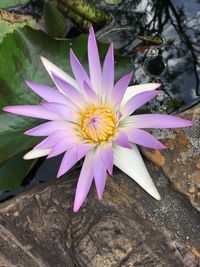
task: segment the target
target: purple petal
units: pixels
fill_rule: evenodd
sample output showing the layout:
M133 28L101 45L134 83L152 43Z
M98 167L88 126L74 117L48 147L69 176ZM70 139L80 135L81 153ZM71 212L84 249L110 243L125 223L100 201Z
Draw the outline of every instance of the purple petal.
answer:
M134 111L149 101L161 92L159 91L155 91L155 90L153 91L149 91L138 94L134 96L129 100L128 101L124 107L121 111L124 117L126 117L133 113Z
M106 179L106 168L102 159L101 160L100 151L98 151L94 157L93 164L93 173L96 187L97 191L98 197L101 201L103 194L103 192L105 187Z
M109 97L113 89L114 83L114 59L113 44L111 44L107 53L105 59L103 67L102 85L102 90L105 91L105 95Z
M77 58L71 48L70 51L70 59L71 67L73 71L75 77L81 88L84 80L88 82L86 83L90 83L90 79L89 79L88 75L83 67Z
M32 82L33 81L26 81L26 84L38 95L48 102L56 102L60 103L65 104L67 103L67 99L66 96L61 93L53 88L49 87L45 85L40 84Z
M98 93L100 93L102 81L102 75L100 62L98 50L95 36L94 31L92 27L91 26L89 30L88 45L88 57L90 74L91 82L94 90Z
M8 106L3 108L4 111L15 114L35 118L50 120L61 120L62 118L62 117L55 113L49 110L42 106L38 105L20 105L16 106Z
M74 104L75 104L79 105L83 103L83 97L79 91L74 87L54 74L53 72L52 74L53 80L58 88L65 94L69 97L70 100L74 102Z
M95 145L93 144L83 144L83 143L77 147L77 157L81 159L81 158L87 154L91 149L95 147Z
M73 115L74 115L72 111L70 111L70 109L65 105L57 103L49 102L44 102L46 103L42 103L42 107L43 106L48 110L58 114L59 115L65 119L71 120L73 119Z
M81 141L77 139L79 138L74 137L68 138L70 137L65 137L67 138L58 141L53 147L50 154L49 154L47 158L48 158L48 159L56 156L63 153L64 152L68 151L67 150L72 148L73 147L81 144Z
M86 198L92 183L93 179L92 163L92 159L90 154L88 154L85 158L81 171L78 181L76 191L74 203L73 211L76 212L79 210L85 199Z
M127 148L132 149L132 146L130 145L128 137L125 133L121 132L120 132L117 137L114 141L114 143L115 143L123 147Z
M135 128L131 128L133 129L129 129L127 133L129 140L130 141L136 144L155 149L162 149L166 148L165 146L152 135L149 133L143 130Z
M84 89L89 99L91 99L97 102L98 102L98 98L96 94L85 80L83 83L83 85Z
M83 144L76 147L74 147L68 150L65 154L62 161L58 172L57 177L58 178L68 171L70 169L83 157L94 147L92 146L85 145L87 146L87 150L86 147L83 145L85 144Z
M66 131L62 130L60 131L58 131L50 135L38 144L35 147L35 148L40 149L51 148L57 144L60 140L67 139L67 135Z
M78 85L75 79L74 79L62 70L59 68L54 64L47 59L42 56L40 58L46 69L51 78L52 78L52 73L55 73L56 75L64 80L76 88L78 88Z
M75 165L78 160L77 155L77 148L72 148L70 149L65 153L63 158L58 172L57 177L58 178L68 171L70 169Z
M130 120L132 126L136 128L179 128L192 126L192 121L187 120L174 116L162 114L143 114L141 115L135 115L128 118L128 122Z
M108 143L102 146L100 151L102 159L103 159L104 164L110 175L112 175L113 169L113 155L112 144L110 143Z
M26 131L25 133L26 135L35 136L48 136L60 130L67 130L69 126L66 122L60 121L51 121L42 124L31 129Z
M121 78L115 85L112 92L111 99L113 100L115 104L120 104L124 96L126 90L130 82L132 76L132 72L128 74Z

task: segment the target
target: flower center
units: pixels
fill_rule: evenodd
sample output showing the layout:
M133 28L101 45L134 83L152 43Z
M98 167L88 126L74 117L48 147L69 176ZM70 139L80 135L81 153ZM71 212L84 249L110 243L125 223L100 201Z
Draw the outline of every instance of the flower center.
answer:
M97 106L89 106L85 109L80 112L80 129L83 136L93 142L102 142L110 140L113 136L115 132L116 126L116 120L117 120L116 116L110 109L105 106L101 105Z

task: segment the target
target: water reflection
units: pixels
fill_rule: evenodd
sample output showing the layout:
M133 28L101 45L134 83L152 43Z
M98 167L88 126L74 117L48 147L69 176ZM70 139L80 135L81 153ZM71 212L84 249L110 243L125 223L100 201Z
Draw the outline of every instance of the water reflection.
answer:
M116 47L120 48L123 54L130 56L133 63L135 76L134 83L141 83L153 81L161 82L166 93L166 97L169 94L173 101L167 101L171 107L170 109L166 106L167 111L169 112L181 107L186 108L199 101L200 91L199 77L200 69L200 2L196 0L187 1L181 0L167 0L163 1L155 0L136 0L134 1L126 0L117 6L106 5L103 0L98 3L99 5L113 14L115 21L111 28L106 29L107 33L101 38L105 41L113 40ZM150 43L136 39L138 35L155 36L164 36L165 40L165 44L161 46L156 46L152 47ZM151 51L157 51L157 56L154 55L148 56ZM174 102L175 105L170 105Z

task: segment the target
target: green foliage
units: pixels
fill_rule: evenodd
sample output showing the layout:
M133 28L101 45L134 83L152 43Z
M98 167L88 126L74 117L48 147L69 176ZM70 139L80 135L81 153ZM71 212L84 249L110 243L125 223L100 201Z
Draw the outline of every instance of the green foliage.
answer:
M4 37L8 34L13 32L18 28L22 28L28 25L29 26L33 27L34 28L36 24L37 23L33 20L32 19L25 22L15 23L11 23L7 21L0 19L0 43L2 42Z
M26 4L31 0L0 0L0 8L7 8L22 4Z
M58 10L54 3L50 1L45 2L45 3L43 15L44 19L45 27L48 33L51 37L64 37L68 29L68 26L65 18L62 13Z
M30 161L23 160L23 153L19 153L13 157L8 160L4 163L0 165L0 192L16 190L17 188L22 182L24 178L28 173L33 166L35 164L36 160L28 160Z

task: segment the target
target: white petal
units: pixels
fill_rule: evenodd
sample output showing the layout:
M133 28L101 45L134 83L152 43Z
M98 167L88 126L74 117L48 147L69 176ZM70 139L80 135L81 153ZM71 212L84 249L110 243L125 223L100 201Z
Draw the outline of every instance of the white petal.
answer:
M115 145L113 146L114 158L114 165L115 165L134 180L145 190L152 196L156 199L160 201L160 196L154 184L152 179L149 174L144 163L139 151L135 144L134 146L133 144L133 149L129 149Z
M75 88L79 89L76 80L69 75L54 64L47 59L42 56L40 58L46 69L51 78L53 79L52 75L52 71L54 73L70 84L74 86Z
M121 103L121 107L122 107L126 104L129 99L138 94L146 91L151 91L156 89L161 86L160 85L159 83L146 83L148 84L143 84L130 86L128 87L125 93Z
M34 149L25 154L23 158L26 160L33 159L41 157L48 155L51 151L51 149L49 148L45 149Z

